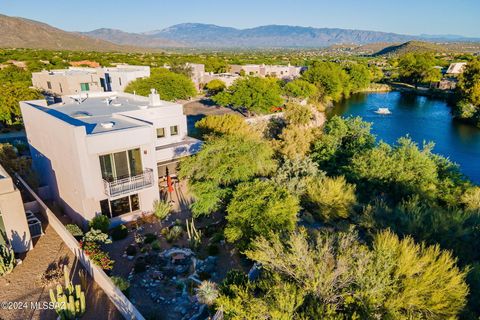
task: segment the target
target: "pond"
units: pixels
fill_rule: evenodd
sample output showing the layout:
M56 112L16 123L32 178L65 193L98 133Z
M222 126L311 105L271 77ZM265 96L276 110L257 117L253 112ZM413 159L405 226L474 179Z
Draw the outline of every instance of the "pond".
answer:
M480 129L452 120L451 110L446 101L412 94L395 92L358 94L335 105L332 114L347 116L360 116L366 121L373 123L372 132L376 135L378 140L382 140L389 143L394 143L400 137L408 135L415 141L421 145L424 141L435 143L434 153L443 155L459 165L462 172L474 182L480 185ZM377 114L373 111L386 106L391 112L390 116Z

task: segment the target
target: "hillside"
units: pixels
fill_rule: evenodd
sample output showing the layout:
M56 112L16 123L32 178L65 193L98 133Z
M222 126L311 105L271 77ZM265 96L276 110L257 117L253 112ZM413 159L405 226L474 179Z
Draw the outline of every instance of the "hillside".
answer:
M122 45L126 45L142 47L155 48L172 48L185 47L185 45L176 41L154 37L144 34L130 33L115 29L102 28L87 32L80 33L80 34L97 39L108 41L117 44Z
M118 45L107 41L96 39L74 33L61 30L44 23L22 18L0 15L0 47L9 48L30 48L60 50L77 50L108 51L131 51L133 48Z
M437 53L450 52L450 49L444 45L433 43L418 41L409 41L404 43L396 45L391 45L384 48L373 54L376 56L385 55L400 55L412 52L433 52Z

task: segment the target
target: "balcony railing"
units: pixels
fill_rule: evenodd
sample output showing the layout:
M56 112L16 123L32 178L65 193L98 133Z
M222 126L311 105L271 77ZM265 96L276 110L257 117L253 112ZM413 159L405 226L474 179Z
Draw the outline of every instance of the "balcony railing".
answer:
M153 171L152 169L145 169L142 173L134 176L118 179L110 181L103 180L106 195L110 197L114 197L131 193L147 188L152 187L154 182Z

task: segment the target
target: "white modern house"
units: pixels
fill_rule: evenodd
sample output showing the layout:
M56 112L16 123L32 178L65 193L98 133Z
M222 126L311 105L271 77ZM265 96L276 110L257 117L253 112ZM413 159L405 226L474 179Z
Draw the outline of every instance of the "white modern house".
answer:
M181 158L196 153L201 145L201 141L188 137L186 117L183 113L183 105L161 100L158 94L153 90L148 98L119 92L102 92L64 97L62 103L47 105L46 101L42 100L20 102L21 109L34 166L39 175L41 184L48 185L52 196L77 223L84 224L100 213L110 217L113 224L134 220L143 212L151 211L155 200L159 199L159 178L168 174L175 174L176 165Z
M67 69L50 70L50 71L45 70L32 73L32 80L33 86L44 91L61 96L78 94L88 92L99 92L124 91L127 85L134 80L141 78L145 78L150 76L150 66L139 66L119 64L114 67L100 67L96 68L80 67L71 67Z

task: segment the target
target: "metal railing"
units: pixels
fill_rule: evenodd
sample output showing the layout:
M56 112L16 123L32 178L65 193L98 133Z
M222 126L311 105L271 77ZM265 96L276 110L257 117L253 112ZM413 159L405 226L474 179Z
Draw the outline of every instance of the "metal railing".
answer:
M111 181L103 180L105 194L110 197L114 197L127 194L147 188L152 187L154 182L153 173L152 169L147 168L140 174L134 176L118 179Z

